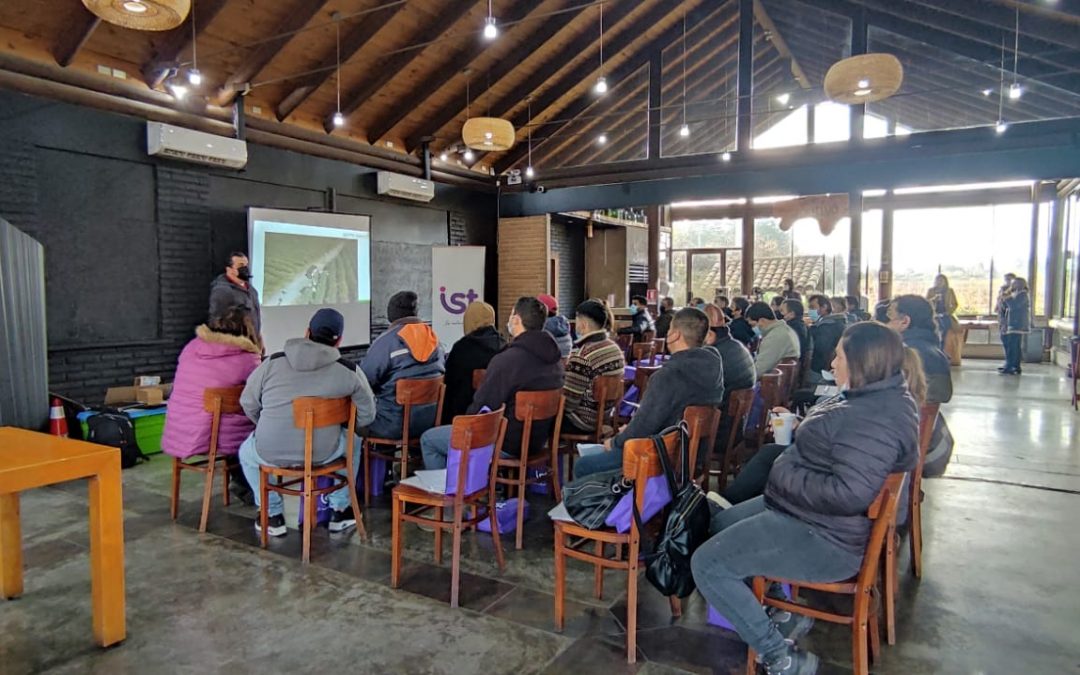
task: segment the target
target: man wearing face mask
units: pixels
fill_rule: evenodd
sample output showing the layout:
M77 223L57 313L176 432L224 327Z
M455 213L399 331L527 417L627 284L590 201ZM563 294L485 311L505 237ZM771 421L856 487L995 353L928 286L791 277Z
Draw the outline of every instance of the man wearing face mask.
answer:
M755 368L759 377L772 371L780 361L786 358L799 359L800 351L798 336L782 319L777 319L774 310L765 302L756 302L747 309L746 316L755 334L761 339L755 359Z
M625 327L618 329L618 334L633 334L635 342L641 340L644 333L648 330L653 330L653 323L647 309L647 300L642 296L634 296L631 300L630 310L632 318L630 326Z
M245 253L233 250L227 257L224 272L214 279L210 287L209 315L211 319L222 317L233 307L242 306L249 310L257 335L261 335L261 308L257 292L250 282L251 276L248 259Z

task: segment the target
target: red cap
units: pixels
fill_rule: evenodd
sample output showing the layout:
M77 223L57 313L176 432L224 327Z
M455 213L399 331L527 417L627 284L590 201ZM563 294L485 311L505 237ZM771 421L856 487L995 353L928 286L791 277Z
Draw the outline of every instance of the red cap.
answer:
M558 302L553 296L546 294L541 294L536 297L547 309L550 312L557 312L558 308Z

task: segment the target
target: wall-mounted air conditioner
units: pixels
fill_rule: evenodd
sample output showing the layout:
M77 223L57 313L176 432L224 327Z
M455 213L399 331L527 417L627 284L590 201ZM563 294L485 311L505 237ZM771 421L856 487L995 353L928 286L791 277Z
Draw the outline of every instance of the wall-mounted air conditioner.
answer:
M247 144L242 140L201 132L158 122L147 122L147 146L149 155L165 157L194 163L238 169L244 168L247 161Z
M377 193L415 201L428 202L435 197L434 183L431 181L380 170L377 174Z

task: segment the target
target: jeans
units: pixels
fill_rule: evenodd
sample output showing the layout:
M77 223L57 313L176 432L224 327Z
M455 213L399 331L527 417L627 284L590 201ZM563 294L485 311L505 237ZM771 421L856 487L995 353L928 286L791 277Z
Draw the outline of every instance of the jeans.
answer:
M774 462L788 446L777 444L767 444L760 448L743 466L735 478L722 493L723 497L733 505L748 501L763 494L768 480L769 473Z
M421 450L425 469L429 470L446 469L447 461L452 433L452 424L433 427L421 435ZM502 451L501 458L509 458L514 456Z
M609 451L597 453L593 455L576 458L574 462L574 473L573 477L576 479L585 476L596 473L621 469L623 462L623 450L614 448Z
M260 506L261 496L259 487L260 483L260 465L272 466L259 456L255 447L255 434L253 433L240 445L238 456L245 476L254 493L256 507ZM335 511L342 511L350 506L350 498L347 485L331 493L327 497L327 501ZM275 492L270 492L268 498L269 502L267 508L268 515L272 517L283 514L283 501L281 495ZM348 431L342 428L337 448L327 461L329 463L344 456L346 449ZM360 439L354 439L353 466L358 468L362 445Z
M1002 336L1002 339L1005 351L1005 370L1010 371L1017 371L1021 369L1022 344L1022 334L1013 333Z
M699 547L692 559L693 576L700 592L735 628L742 639L761 655L766 664L786 656L788 645L746 582L749 577L766 576L813 582L833 582L849 578L860 570L861 557L848 552L825 539L811 527L795 518L766 507L762 496L715 514L711 525L720 531Z

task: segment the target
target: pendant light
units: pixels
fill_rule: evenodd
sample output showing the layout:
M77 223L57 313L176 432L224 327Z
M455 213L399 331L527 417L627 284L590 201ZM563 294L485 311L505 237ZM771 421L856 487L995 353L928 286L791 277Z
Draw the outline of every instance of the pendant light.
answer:
M341 111L341 94L340 77L341 59L340 36L340 24L341 14L336 11L332 17L335 23L336 39L336 59L337 67L335 71L336 97L337 104L336 111L333 117L333 126L339 128L344 126L346 121L345 117Z
M512 148L516 140L516 132L512 123L504 119L492 117L471 117L471 94L470 90L471 80L467 80L467 100L466 121L462 129L462 139L466 147L487 152L500 152ZM471 152L466 152L466 160L470 161ZM464 72L468 75L471 71L467 68Z
M198 69L197 58L197 41L196 20L194 0L192 0L192 6L190 14L191 18L192 44L192 67L188 72L188 81L192 86L197 87L202 84L202 75Z
M999 102L997 119L995 130L998 135L1003 134L1007 129L1007 124L1004 119L1003 111L1005 88L1005 39L1003 35L1001 43L1001 62L999 70Z
M1019 44L1019 27L1020 9L1018 4L1016 10L1014 37L1014 62L1012 82L1009 88L1008 95L1010 99L1015 100L1020 99L1024 90L1018 81L1018 66Z
M498 30L493 12L492 0L488 0L488 14L486 18L483 33L484 38L488 40L495 40L498 36Z
M525 172L526 178L533 178L535 173L532 165L531 154L531 97L527 98L528 113L527 140L528 144L527 148L528 152L527 159L527 166Z
M827 72L824 81L824 88L827 98L837 103L848 105L857 105L877 102L890 97L898 91L903 81L904 71L901 63L894 55L885 53L868 53L845 58L833 64Z
M595 92L599 95L605 94L608 90L608 84L606 78L603 74L603 3L599 3L600 18L599 23L600 32L599 41L599 51L600 65L599 70L600 74L594 87Z
M156 31L168 31L183 24L191 10L191 0L82 0L83 5L92 13L108 23L135 30Z
M684 12L683 22L682 45L682 64L683 68L682 79L682 124L679 130L679 136L685 138L690 137L690 130L687 121L687 66L686 37L686 15Z

